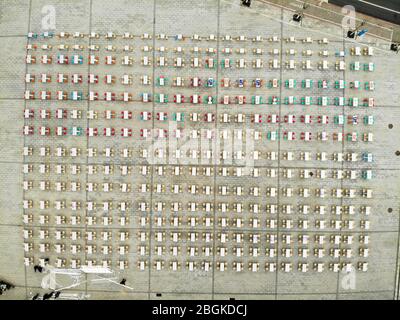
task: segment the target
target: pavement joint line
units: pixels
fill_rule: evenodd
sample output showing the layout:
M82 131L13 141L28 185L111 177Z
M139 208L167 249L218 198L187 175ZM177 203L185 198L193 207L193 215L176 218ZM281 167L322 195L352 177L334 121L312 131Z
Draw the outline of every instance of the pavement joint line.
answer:
M398 231L397 247L396 258L395 276L394 287L394 294L393 296L394 300L399 300L400 280L400 266L399 262L400 258L400 212L399 214L399 221L398 226L399 224Z
M0 35L0 38L15 38L26 37L26 35ZM28 31L29 33L29 30Z

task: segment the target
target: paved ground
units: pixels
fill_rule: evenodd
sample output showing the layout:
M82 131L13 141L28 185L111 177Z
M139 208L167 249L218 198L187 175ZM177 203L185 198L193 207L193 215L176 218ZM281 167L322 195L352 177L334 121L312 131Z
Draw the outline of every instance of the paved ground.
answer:
M68 137L62 141L21 135L23 124L42 125L39 120L23 120L22 111L27 105L36 111L49 106L49 102L40 101L26 102L21 98L25 89L38 91L45 87L55 92L58 84L24 84L25 73L60 72L60 65L46 69L40 64L28 67L24 64L26 39L25 34L29 31L41 32L42 8L48 2L39 0L21 1L0 1L0 87L1 127L0 253L1 258L0 275L18 287L0 298L25 299L40 291L41 276L33 272L32 266L24 267L24 256L34 257L36 262L45 256L38 249L40 230L49 230L51 247L59 242L54 239L54 231L81 231L82 239L77 242L64 239L67 251L62 257L101 261L109 259L119 279L125 277L133 291L110 284L87 283L70 292L86 294L91 299L253 299L390 299L396 298L398 267L399 233L399 191L400 157L394 154L399 148L395 139L400 134L399 81L391 76L399 73L398 57L388 51L391 29L377 29L378 37L365 36L360 44L375 46L375 57L360 57L361 63L374 61L376 72L336 72L333 67L337 59L333 54L339 50L349 50L357 44L342 40L343 30L337 25L308 17L301 28L290 23L292 11L256 1L250 9L239 7L236 1L221 0L189 1L142 1L136 4L122 0L110 2L107 9L97 1L57 1L56 32L131 32L135 34L150 33L153 40L132 39L134 64L131 73L136 81L129 89L135 100L132 107L133 117L129 126L134 128L134 140L98 137ZM265 69L199 69L195 75L205 79L212 76L219 85L211 89L199 88L199 94L215 96L218 102L225 95L235 96L244 92L239 87L223 88L218 83L225 77L252 79L258 77L268 80L277 79L282 83L279 88L247 89L246 95L278 96L282 103L264 106L258 112L265 118L272 114L297 116L297 123L290 126L284 123L257 126L249 122L256 106L222 105L194 106L184 114L214 112L218 121L225 112L233 117L239 113L247 114L247 124L197 123L186 121L184 130L207 129L247 129L284 132L292 129L299 136L306 128L299 121L301 115L311 112L316 122L318 115L329 115L330 125L312 127L313 135L324 130L331 135L336 132L351 132L354 128L347 123L339 129L333 125L334 115L373 115L376 123L370 128L356 127L360 133L373 130L375 141L367 144L360 142L355 144L314 141L309 143L281 140L274 142L263 139L254 146L264 156L253 165L260 170L260 178L236 178L233 171L241 166L240 162L227 163L216 158L197 167L214 169L211 174L194 177L189 174L189 165L183 165L184 174L178 178L172 175L173 164L149 165L140 155L140 151L150 146L155 140L139 140L139 128L169 128L154 119L145 123L138 120L140 111L175 113L182 110L181 106L173 104L143 103L139 101L140 92L167 93L171 102L177 88L157 88L155 80L162 75L172 80L177 71L173 68L158 68L156 62L161 53L155 50L147 54L153 61L153 67L142 67L139 62L144 53L138 48L145 45L170 48L165 55L171 64L176 56L172 49L178 44L172 37L180 33L190 36L195 33L204 37L214 33L219 41L200 43L203 50L210 45L217 49L216 60L224 58L221 51L227 45L219 37L245 35L250 39L259 34L268 36L322 39L326 36L331 43L324 47L315 41L306 48L315 51L310 59L315 66L321 59L317 53L324 48L332 54L327 59L331 66L330 71L268 69L269 50L278 49L282 67L288 58L285 53L289 48L297 51L296 61L301 65L304 43L263 42ZM293 95L299 98L308 94L299 85L304 78L328 80L332 84L337 79L366 81L373 80L376 84L374 108L332 107L313 106L311 111L302 105L290 106L283 104L284 97ZM167 262L164 271L156 271L152 265L161 258L155 254L157 232L165 232L168 239L163 244L168 248L173 245L169 236L178 230L184 237L180 245L183 252L192 246L186 237L190 232L211 233L214 253L210 259L213 263L210 273L199 270L204 256L189 258L183 254L179 258L183 268L178 272L169 271L168 263L175 259L167 253L161 257ZM282 257L280 249L291 248L295 253L300 246L296 238L305 233L311 236L354 235L354 244L335 246L326 241L323 248L353 249L354 257L334 259L328 255L320 260L313 258L301 259L296 255L290 259ZM108 214L114 221L108 226L101 225L102 209L92 213L83 208L76 213L65 209L65 216L97 217L98 225L60 226L55 223L56 210L39 210L38 201L48 199L51 205L57 200L101 203L112 200L115 205ZM322 263L351 262L355 265L365 259L358 256L360 235L370 237L367 272L355 272L355 287L347 288L342 280L349 275L326 270L322 273L297 271L297 262ZM239 259L233 256L234 242L227 244L228 258L217 256L220 234L226 232L231 240L239 232L247 239L255 231L247 223L258 216L262 227L257 230L263 237L260 249L263 254L267 248L277 248L276 257L252 259L248 252L252 246L248 240L243 243L245 255ZM276 214L264 212L259 216L246 209L242 214L231 212L229 218L241 218L248 226L241 228L220 226L217 221L226 215L217 209L219 203L235 203L239 199L232 193L228 196L220 195L218 188L227 185L232 189L241 184L247 193L241 198L245 208L257 202L264 208L276 204L280 212ZM172 201L179 201L184 209L192 202L215 204L210 212L196 212L200 221L208 216L214 219L213 227L197 226L193 228L187 225L188 212L182 216L184 223L179 227L171 227L169 221L173 214L167 211L160 215L154 207L159 203L166 203L168 208ZM296 212L300 204L326 205L328 222L336 218L330 213L330 205L354 205L357 211L353 218L341 213L337 219L344 222L352 218L356 226L354 230L343 228L336 230L330 225L323 231L316 228L317 220L325 219L313 213L306 217ZM22 180L43 181L82 182L82 192L64 192L61 200L58 192L22 191ZM328 161L324 163L314 160L316 153L322 151L331 155L336 152L372 152L376 160L371 164ZM157 184L163 185L168 189L174 184L181 184L185 191L192 184L213 187L210 195L191 195L185 192L180 200L168 193L159 193L151 187ZM107 243L115 249L111 255L81 253L73 256L68 253L70 244L95 245L99 248L108 242L100 240L100 233L112 232L112 240ZM372 169L374 176L373 182L331 178L334 169L358 170ZM332 188L354 188L358 190L364 187L373 189L373 198L335 199L330 196ZM94 110L101 114L110 108L107 102L84 102L50 102L64 108L85 111ZM127 70L119 64L109 68L103 65L91 66L84 72L85 66L69 66L66 72L97 73L101 75L111 72L119 77ZM111 125L100 116L96 121L84 118L63 122L68 127L75 125L103 128ZM116 191L111 193L84 191L86 182L99 183L112 182ZM317 170L328 170L329 177L324 180L313 178L307 181L299 177L301 170L309 168L317 175ZM278 268L285 261L293 264L293 272L264 272L264 263L277 263ZM130 201L129 222L125 227L118 223L121 214L116 204L122 201ZM77 157L60 158L54 155L55 149L62 146L68 151L72 146L81 148L82 154ZM53 170L57 164L65 164L68 173L72 165L80 165L81 172L76 175L57 176ZM23 253L23 229L33 230L34 252ZM315 97L323 95L333 100L339 91L331 87L323 92L316 84L309 94ZM251 64L253 43L234 41L228 45L234 49L247 48L246 60ZM185 60L189 63L194 40L186 39L182 44ZM356 93L348 87L341 92L342 96L364 98L369 95L363 90ZM81 86L84 94L93 89L101 93L109 89L101 80L98 86ZM79 41L82 45L97 44L103 48L108 42L104 38L89 40L85 38ZM118 191L118 183L129 183L133 190L128 196ZM151 75L154 83L147 88L139 83L142 74ZM36 153L40 146L49 146L51 153L45 160ZM247 264L255 260L260 262L260 271L254 274L247 269ZM298 195L299 188L310 188L313 193L308 201ZM120 176L120 163L132 166L132 175ZM243 261L246 270L241 273L231 270L234 261ZM109 177L101 173L104 163L113 166L115 174ZM266 234L278 236L277 246L271 246L264 241ZM286 79L297 79L298 88L290 90L283 85ZM38 174L39 163L51 165L51 174ZM33 199L36 205L30 210L23 210L22 199ZM128 147L134 155L127 162L118 152ZM188 260L197 262L199 267L195 273L186 269L185 264ZM115 155L112 159L102 156L101 151L108 147L115 149ZM275 199L265 198L267 188L276 188L279 194ZM92 242L85 239L84 234L89 231L98 232L98 240ZM300 159L300 152L311 151L314 159L307 162ZM34 164L35 172L24 175L22 171L23 164ZM111 124L118 131L126 125L126 120L116 119ZM122 257L117 252L118 246L129 244L128 254ZM23 146L33 146L34 156L22 156ZM314 191L326 187L329 197L317 198ZM39 223L39 215L49 215L51 221L45 227ZM179 74L187 79L193 75L192 68L183 68ZM285 204L297 209L292 216L281 212ZM358 212L365 205L371 206L371 214L367 218ZM88 158L86 148L97 148L99 157ZM23 214L32 214L34 221L27 225L22 223ZM217 262L228 262L229 268L224 272L217 270ZM302 220L309 220L310 227L306 232L297 225ZM151 209L144 213L137 210L141 202L148 203ZM99 172L93 175L86 174L89 165L97 165ZM138 261L147 261L149 267L143 272L137 268ZM165 216L166 225L158 227L154 217ZM372 226L367 231L360 227L361 220L369 220ZM185 86L179 92L188 97L195 91ZM261 197L250 194L249 189L256 186L260 188ZM284 195L285 188L292 187L295 193L290 199ZM281 223L292 218L295 228L288 229ZM291 234L294 242L287 246L281 238ZM119 241L120 232L129 232L129 241ZM228 178L219 174L220 168L228 168L231 174ZM123 84L117 83L112 90L119 93L125 90ZM270 219L277 220L277 228L265 228ZM128 269L118 270L119 260L127 261ZM141 193L138 188L142 184L150 185L148 193ZM148 251L144 258L139 255L139 247L145 245ZM149 166L150 172L146 177L141 174L142 165ZM157 40L156 35L162 33L169 35L170 40ZM276 152L278 161L267 159L268 152ZM118 103L112 107L118 113L127 107ZM118 38L112 44L120 48L126 41ZM285 153L293 151L295 160L285 160ZM143 228L139 223L139 217L150 218ZM344 62L349 66L356 58L347 55ZM138 240L141 232L148 233L145 243ZM59 255L52 252L47 254L53 263ZM166 175L158 176L158 166L164 167ZM277 169L277 177L267 176L271 169ZM233 63L241 57L237 52L231 55ZM287 169L293 170L294 178L287 179ZM53 119L45 123L52 127L59 124ZM207 243L200 241L195 244L199 250ZM65 90L74 90L70 83ZM56 38L48 42L56 45ZM102 49L102 60L107 53ZM118 60L124 55L118 51Z

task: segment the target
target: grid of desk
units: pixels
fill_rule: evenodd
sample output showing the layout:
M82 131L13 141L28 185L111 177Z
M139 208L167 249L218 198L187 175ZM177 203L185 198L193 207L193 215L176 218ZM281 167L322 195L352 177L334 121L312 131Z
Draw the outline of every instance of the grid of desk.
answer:
M374 107L373 49L354 47L348 53L337 49L327 39L262 37L200 35L117 35L111 32L106 34L29 34L26 62L27 66L24 119L24 197L23 208L25 264L51 264L58 267L78 268L82 265L100 265L122 270L130 268L163 270L246 272L312 272L367 271L371 206L374 156L367 147L374 142L373 126L375 119L367 110ZM297 70L307 71L307 78L299 78Z

